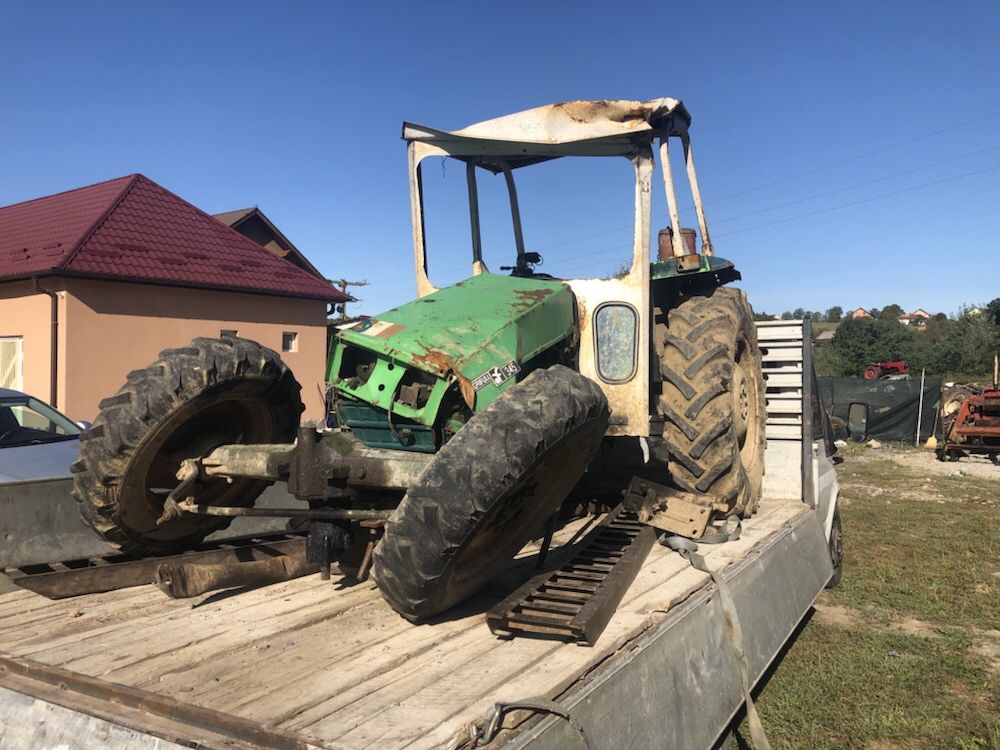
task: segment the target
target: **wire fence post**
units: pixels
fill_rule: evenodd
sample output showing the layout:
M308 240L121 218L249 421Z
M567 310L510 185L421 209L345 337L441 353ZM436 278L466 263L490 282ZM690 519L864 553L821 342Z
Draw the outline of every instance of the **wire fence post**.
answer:
M914 446L919 448L920 436L920 431L922 420L922 411L924 396L925 368L922 368L921 373L920 390L918 404L918 414L916 423L915 440Z

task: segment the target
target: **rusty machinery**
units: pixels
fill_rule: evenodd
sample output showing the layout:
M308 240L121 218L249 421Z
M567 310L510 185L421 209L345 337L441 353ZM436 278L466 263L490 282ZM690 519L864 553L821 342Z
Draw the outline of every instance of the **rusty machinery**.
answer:
M971 392L965 397L951 413L945 415L944 410L949 408L948 399L942 399L942 438L939 442L936 452L939 459L953 461L968 455L986 455L995 464L1000 465L1000 358L995 354L993 384L980 392Z

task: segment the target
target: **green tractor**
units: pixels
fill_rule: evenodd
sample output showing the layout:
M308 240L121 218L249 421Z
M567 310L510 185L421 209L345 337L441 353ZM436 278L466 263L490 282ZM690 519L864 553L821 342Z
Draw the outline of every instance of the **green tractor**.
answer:
M617 478L628 449L639 457L635 471L707 509L699 536L710 521L754 512L763 486L765 405L760 354L747 297L726 284L741 277L732 264L713 254L688 137L690 115L679 100L577 101L540 107L450 132L405 123L418 298L337 334L328 357L329 411L327 425L300 425L299 385L276 353L243 339L197 339L186 348L165 350L151 367L131 373L118 393L102 402L99 418L82 437L74 490L85 520L107 541L131 554L166 554L190 547L240 515L272 515L302 520L309 529L308 554L326 570L334 560L345 575L372 575L388 603L409 620L422 620L449 609L487 583L570 499L620 498L632 470ZM565 156L628 159L635 177L632 264L613 278L559 279L538 271L541 256L525 248L514 177L515 171ZM422 163L431 156L465 163L471 224L471 277L440 290L431 283L425 246ZM483 259L477 179L502 174L509 200L515 244L508 266L491 273ZM700 231L682 229L670 162L670 143L680 143ZM659 150L670 228L650 235L655 149ZM268 510L252 507L264 487L281 480L308 507Z

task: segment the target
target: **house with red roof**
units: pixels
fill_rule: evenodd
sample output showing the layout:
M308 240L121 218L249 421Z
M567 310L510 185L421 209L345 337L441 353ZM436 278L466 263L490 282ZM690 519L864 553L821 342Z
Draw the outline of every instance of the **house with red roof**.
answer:
M136 174L0 208L0 387L13 387L46 400L76 419L92 419L97 413L99 400L115 393L131 370L147 366L165 348L183 346L196 337L234 335L252 339L280 353L302 385L307 417L320 418L324 407L316 386L325 382L327 306L350 300L305 262L305 266L269 250L142 175Z
M905 313L898 316L898 320L902 325L924 326L931 317L930 314L921 308L919 308L910 313Z

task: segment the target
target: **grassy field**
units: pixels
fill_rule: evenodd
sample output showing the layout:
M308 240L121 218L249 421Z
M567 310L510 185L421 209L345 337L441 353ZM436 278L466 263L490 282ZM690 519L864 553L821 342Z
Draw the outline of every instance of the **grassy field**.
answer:
M774 748L864 748L873 750L943 748L966 750L1000 749L1000 469L979 462L937 463L930 452L901 448L874 450L854 446L842 450L846 461L838 467L845 538L845 572L841 587L823 593L812 615L761 692L757 705Z

